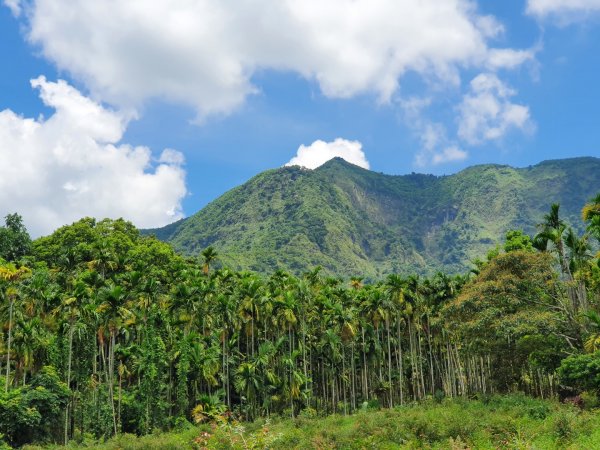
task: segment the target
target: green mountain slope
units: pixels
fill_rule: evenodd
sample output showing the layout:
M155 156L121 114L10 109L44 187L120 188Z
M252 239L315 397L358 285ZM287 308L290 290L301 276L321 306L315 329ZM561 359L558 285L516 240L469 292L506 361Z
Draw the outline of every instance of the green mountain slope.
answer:
M474 166L454 175L439 177L419 174L392 176L368 171L336 158L315 170L287 167L264 172L225 194L194 215L160 229L147 230L186 254L195 255L209 245L215 247L223 263L233 268L266 271L282 268L298 273L320 264L329 273L346 276L361 275L373 278L392 272L406 273L413 272L427 273L442 269L448 272L459 272L468 269L470 260L481 256L502 239L506 230L519 227L532 234L552 202L560 202L562 217L581 230L580 212L584 203L600 190L600 159L587 157L543 162L535 166L516 169L508 166L492 165Z

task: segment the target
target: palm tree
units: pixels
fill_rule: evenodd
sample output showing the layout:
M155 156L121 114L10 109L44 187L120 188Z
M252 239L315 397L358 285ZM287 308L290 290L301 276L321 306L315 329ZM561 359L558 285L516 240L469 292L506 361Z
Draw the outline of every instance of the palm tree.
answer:
M91 291L88 285L81 280L77 280L73 288L72 296L65 296L62 300L61 305L53 311L53 315L60 318L65 318L65 325L68 326L68 351L67 374L67 387L71 388L71 377L73 349L73 339L75 331L81 332L86 329L85 324L82 320L83 308L83 304L91 295ZM66 407L65 415L64 438L64 444L66 445L68 441L68 430L69 408L71 407L72 397Z
M595 197L590 200L584 207L582 211L582 217L584 221L588 223L588 231L592 234L600 241L600 192Z
M567 282L567 290L570 301L573 314L577 313L580 306L576 289L572 286L573 276L569 259L565 253L564 235L567 228L565 223L559 216L559 204L552 203L550 212L544 216L544 221L537 226L542 230L534 238L534 246L539 249L542 243L551 244L554 248L557 254L561 270ZM547 247L541 249L545 251Z
M338 374L336 367L342 359L342 355L340 351L341 345L341 338L337 332L331 328L327 328L322 335L322 339L319 343L319 347L329 370L325 371L325 375L329 375L329 381L331 385L331 403L333 412L337 412L337 404L339 400L339 393L336 394L336 386L337 382L336 377ZM326 389L326 385L322 385L324 393Z
M237 367L234 384L237 391L245 394L245 401L247 402L246 413L246 420L250 420L254 418L255 405L257 396L261 388L260 377L257 372L257 368L255 362L243 362Z
M565 245L569 253L569 266L573 279L574 287L577 298L577 306L585 312L588 308L587 293L584 279L581 274L589 263L591 257L590 253L591 247L588 241L588 235L584 235L580 237L574 232L572 228L569 228L565 238Z
M567 228L566 225L559 215L560 204L553 203L549 213L544 215L544 221L537 226L542 231L533 239L536 241L551 243L556 250L561 268L564 274L570 278L571 274L569 268L569 264L564 251L563 239L563 235Z
M8 264L0 267L0 279L8 283L5 293L9 303L9 311L8 334L7 345L6 368L5 391L6 393L8 391L10 375L10 367L12 332L14 305L18 292L16 288L16 283L31 273L30 269L23 266L17 269L13 264Z
M262 375L260 381L261 388L259 392L263 398L262 405L268 416L270 407L272 394L280 382L275 369L275 358L278 348L277 346L270 341L265 341L259 345L257 353L252 361L258 373Z
M105 368L110 400L113 416L114 433L117 434L116 412L114 402L114 378L116 337L121 330L133 316L126 304L127 294L121 286L110 283L98 292L98 296L100 303L96 311L103 316L103 327L108 330L109 334L108 353L108 364L105 360ZM104 355L104 347L103 345L100 352Z
M239 315L241 319L246 325L246 341L250 336L250 345L247 345L247 351L249 350L252 357L255 352L255 333L256 323L260 318L260 300L263 291L263 287L260 279L252 274L242 274L241 280L238 283L238 295L240 299L239 304Z
M353 276L355 277L351 277L350 282L350 286L355 290L361 289L363 286L363 277L359 277Z
M209 246L201 252L201 253L203 260L203 264L202 268L204 275L208 275L210 270L210 266L215 259L217 258L218 254L215 249L211 246Z
M587 352L592 353L600 349L600 315L595 311L589 311L584 315L588 321L589 325L594 329L589 335L584 344L584 348Z
M44 338L44 333L45 329L42 325L40 318L36 317L32 318L28 318L21 316L15 322L15 326L13 339L15 354L17 361L17 370L15 374L15 380L21 377L23 386L25 385L28 371L31 373L33 370L36 354L40 349L44 348L47 342Z

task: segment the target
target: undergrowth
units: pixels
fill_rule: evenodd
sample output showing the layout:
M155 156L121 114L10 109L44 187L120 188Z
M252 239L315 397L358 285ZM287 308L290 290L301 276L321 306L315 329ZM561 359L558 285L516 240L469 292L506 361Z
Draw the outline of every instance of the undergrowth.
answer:
M93 442L72 443L66 448L75 449L92 448L102 450L132 449L285 449L454 449L600 449L600 410L585 410L548 400L535 399L521 395L493 396L480 400L448 399L401 406L391 410L365 409L351 416L332 415L318 418L312 410L295 418L273 418L250 423L228 422L190 426L178 432L142 436L122 435L103 443ZM30 446L26 450L42 448Z

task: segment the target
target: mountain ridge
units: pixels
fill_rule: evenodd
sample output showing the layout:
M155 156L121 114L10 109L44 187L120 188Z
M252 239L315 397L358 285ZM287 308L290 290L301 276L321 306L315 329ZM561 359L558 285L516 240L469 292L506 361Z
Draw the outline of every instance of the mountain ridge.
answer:
M427 174L390 175L373 172L336 157L314 170L290 166L265 171L227 192L193 215L162 228L144 231L170 243L185 254L194 255L209 245L215 247L223 263L233 268L265 272L281 268L298 274L320 264L330 274L344 276L361 275L371 279L391 272L406 273L430 273L435 271L460 272L467 270L471 260L482 255L501 240L506 230L518 227L529 233L535 232L535 227L553 202L561 203L562 216L577 229L583 230L578 216L584 203L600 190L600 159L592 156L547 161L517 169L507 165L485 164L468 167L455 174L438 176Z

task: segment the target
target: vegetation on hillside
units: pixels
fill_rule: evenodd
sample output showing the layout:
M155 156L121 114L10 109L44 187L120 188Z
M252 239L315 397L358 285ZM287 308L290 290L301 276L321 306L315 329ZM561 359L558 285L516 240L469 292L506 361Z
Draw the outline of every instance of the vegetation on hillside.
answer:
M450 276L440 273L427 277L391 274L371 284L358 277L345 280L326 276L317 268L297 277L279 269L268 276L214 267L219 255L210 247L194 258L181 257L166 243L144 236L126 221L84 219L31 243L18 215L10 215L0 233L0 312L2 319L0 354L4 389L0 389L0 435L10 445L104 439L127 432L138 435L184 428L195 422L209 428L224 424L224 440L234 432L242 441L247 435L235 424L284 416L295 422L306 417L350 414L374 407L411 417L411 410L397 407L425 401L441 401L450 412L461 399L472 397L487 399L496 394L522 392L535 397L571 397L574 404L594 404L600 388L600 266L598 255L592 254L590 243L600 237L600 194L586 203L582 215L587 231L583 235L565 225L559 205L552 205L532 237L520 231L510 231L502 247L497 247L468 274ZM398 432L398 440L430 439L411 428L410 420ZM557 417L567 416L565 430L585 428L570 412L556 409ZM522 429L545 430L549 423L524 423ZM495 439L493 430L488 437L471 432L460 439ZM445 426L440 422L440 443L456 437L441 431ZM424 408L414 413L417 422L429 413Z
M250 270L268 274L282 268L298 276L318 265L322 266L325 275L350 277L359 274L369 281L379 280L390 273L432 275L439 271L451 274L463 273L469 269L471 260L482 255L511 229L521 229L530 235L538 231L534 227L542 218L550 201L560 202L563 219L581 233L580 208L596 192L600 183L600 158L577 158L546 162L522 169L496 165L474 166L454 175L441 177L426 175L389 176L365 170L339 159L332 160L314 171L291 166L265 172L222 196L193 216L160 229L145 231L174 245L177 250L189 255L195 255L208 246L214 247L224 265L235 270Z

